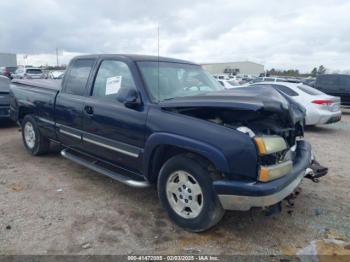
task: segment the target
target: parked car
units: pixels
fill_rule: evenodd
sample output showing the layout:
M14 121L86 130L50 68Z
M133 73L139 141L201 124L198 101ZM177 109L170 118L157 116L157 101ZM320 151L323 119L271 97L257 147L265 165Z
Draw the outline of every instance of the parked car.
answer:
M338 97L330 96L322 92L307 85L285 82L281 82L277 83L273 82L268 82L264 83L260 83L254 84L260 86L267 86L269 85L279 91L287 95L296 102L302 105L306 110L306 116L305 120L307 125L319 125L328 124L340 121L341 117L340 102L340 98Z
M240 83L238 81L234 80L224 80L218 79L218 82L226 89L230 89L234 88L241 87Z
M12 74L16 71L17 67L0 67L0 75L2 75L8 77L10 79L12 79L12 77L13 79Z
M270 77L258 77L254 79L249 83L267 82L285 82L296 83L300 83L301 81L297 79L287 78Z
M64 75L65 71L61 70L56 70L54 71L50 71L48 74L48 78L53 79L62 79Z
M14 80L11 86L11 118L20 123L24 145L30 154L39 155L48 152L50 140L63 145L62 156L102 174L134 187L145 187L156 184L161 204L175 223L188 230L196 232L205 230L215 225L222 217L225 210L248 210L254 207L281 207L280 203L296 189L308 171L312 158L310 144L302 139L305 113L303 108L272 88L247 88L239 90L226 90L208 73L198 65L187 61L161 57L128 55L91 55L75 57L70 63L62 82L42 80Z
M9 78L4 76L0 76L0 120L4 119L8 119L9 117L10 102L9 99L10 84L10 80Z
M18 68L13 75L13 78L18 79L41 79L45 78L45 74L43 73L42 69L38 68L29 68L21 67L23 68Z
M302 79L301 83L302 82L304 84L309 86L314 87L314 86L316 79L317 78L309 77L308 78Z
M327 94L334 96L339 96L341 99L341 105L346 107L350 107L350 75L336 74L324 74L326 75L321 75L317 76L315 84L315 88Z
M229 80L230 79L229 75L225 74L213 74L213 77L219 80Z

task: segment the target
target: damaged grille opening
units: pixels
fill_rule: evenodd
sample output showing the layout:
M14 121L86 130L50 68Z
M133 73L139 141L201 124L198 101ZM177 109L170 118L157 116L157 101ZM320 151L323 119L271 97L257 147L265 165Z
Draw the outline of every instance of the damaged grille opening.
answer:
M297 123L294 126L288 118L280 113L271 112L264 110L253 111L251 110L244 110L202 107L193 107L195 108L188 107L182 108L165 108L169 111L179 113L204 120L236 130L240 127L247 127L253 131L257 136L262 135L275 135L282 136L286 141L288 145L288 149L280 152L265 156L259 157L259 164L270 165L282 162L285 158L287 153L291 147L295 145L297 137L303 136L303 123Z

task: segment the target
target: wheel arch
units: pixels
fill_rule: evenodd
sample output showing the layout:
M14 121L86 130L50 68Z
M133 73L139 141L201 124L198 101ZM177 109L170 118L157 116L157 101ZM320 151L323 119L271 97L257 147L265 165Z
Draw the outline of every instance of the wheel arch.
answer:
M173 134L163 133L157 133L150 136L146 143L143 161L143 168L145 177L151 182L155 182L158 176L160 169L165 162L165 161L175 155L183 153L187 153L191 155L191 157L203 163L208 161L218 171L224 173L229 172L229 164L225 156L220 150L209 144L189 138Z

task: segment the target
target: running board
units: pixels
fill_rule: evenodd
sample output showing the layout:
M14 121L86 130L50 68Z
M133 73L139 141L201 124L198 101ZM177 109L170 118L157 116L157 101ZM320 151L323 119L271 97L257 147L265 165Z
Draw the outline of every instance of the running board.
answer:
M141 188L149 187L150 185L147 181L143 180L134 180L124 175L118 173L114 171L108 169L100 165L98 161L93 161L78 155L68 149L65 149L61 151L61 155L65 158L70 160L83 166L99 173L106 176L132 187Z

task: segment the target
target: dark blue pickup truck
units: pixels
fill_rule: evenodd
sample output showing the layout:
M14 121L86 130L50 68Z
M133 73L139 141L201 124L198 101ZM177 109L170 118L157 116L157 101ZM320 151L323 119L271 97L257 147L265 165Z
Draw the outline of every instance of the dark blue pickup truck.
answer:
M8 119L9 117L10 105L9 98L10 84L10 79L4 76L0 76L0 120Z
M312 158L310 144L302 139L303 133L304 109L273 89L260 87L245 89L224 90L220 84L198 65L187 61L160 57L129 55L93 55L76 57L72 60L62 81L34 80L16 80L11 84L10 103L11 118L21 124L24 146L33 156L48 152L50 141L63 145L62 156L133 187L144 187L156 184L161 204L174 222L190 231L203 231L215 225L222 217L225 210L248 210L254 207L274 207L294 192L307 172Z

